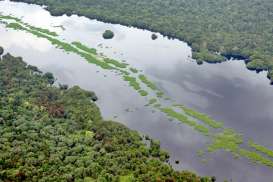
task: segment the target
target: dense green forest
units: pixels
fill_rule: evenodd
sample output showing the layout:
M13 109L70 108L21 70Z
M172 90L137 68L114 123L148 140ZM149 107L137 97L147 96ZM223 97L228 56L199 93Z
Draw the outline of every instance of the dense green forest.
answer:
M160 32L164 35L182 40L188 42L193 49L193 56L200 64L204 61L215 63L225 61L225 58L233 57L246 60L248 69L259 71L264 70L268 71L268 76L273 84L273 0L189 0L125 0L43 0L12 0L47 5L48 10L54 15L71 14L75 13L104 21L115 23L119 23Z
M173 181L204 182L215 181L215 179L206 177L201 178L191 172L186 171L178 172L173 170L171 166L166 163L169 158L168 153L161 150L159 142L151 140L144 142L144 138L140 136L137 132L130 130L124 126L115 122L109 121L104 121L101 116L100 111L94 102L97 98L93 92L85 91L76 86L69 89L66 85L56 86L54 76L50 73L43 74L36 67L28 65L22 61L21 57L14 57L9 54L0 57L0 149L1 153L0 158L0 181L6 182L15 181L87 181L119 181L123 182L138 181ZM0 47L0 54L4 52Z

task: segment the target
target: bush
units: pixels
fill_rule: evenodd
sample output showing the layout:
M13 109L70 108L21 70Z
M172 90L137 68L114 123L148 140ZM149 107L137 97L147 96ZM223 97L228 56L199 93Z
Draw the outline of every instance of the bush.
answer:
M106 39L112 39L114 37L114 33L110 30L106 30L103 34L103 38Z

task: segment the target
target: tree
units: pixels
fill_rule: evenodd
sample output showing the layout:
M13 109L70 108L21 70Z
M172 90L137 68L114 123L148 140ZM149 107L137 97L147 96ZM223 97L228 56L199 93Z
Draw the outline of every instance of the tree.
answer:
M153 39L151 40L155 40L159 37L155 34L152 34L151 38Z
M4 50L1 46L0 49L0 56L3 54Z
M103 38L106 39L112 39L114 37L114 33L110 30L105 30L105 32L103 34Z

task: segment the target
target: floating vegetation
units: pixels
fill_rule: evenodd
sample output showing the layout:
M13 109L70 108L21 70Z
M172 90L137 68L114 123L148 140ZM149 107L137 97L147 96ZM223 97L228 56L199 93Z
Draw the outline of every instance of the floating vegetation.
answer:
M224 129L224 131L215 135L214 135L213 139L212 144L208 146L208 151L210 152L214 152L218 150L224 149L226 151L233 153L237 153L238 150L240 145L243 143L242 135L241 135L237 133L232 129Z
M251 140L249 140L248 145L253 148L257 151L263 153L272 158L273 158L273 151L268 149L268 148L265 147L261 145L259 145L255 143Z
M104 60L105 62L113 65L119 68L125 68L129 65L125 63L120 63L120 62L113 59L105 58Z
M7 20L13 20L17 22L21 22L22 21L18 18L8 15L1 15L0 13L0 19Z
M130 68L130 71L133 73L138 73L138 70L134 68Z
M124 75L123 77L125 81L129 82L129 85L135 89L136 90L140 90L141 89L140 85L137 81L135 77L131 77L131 76Z
M157 101L157 99L155 98L153 98L149 100L149 105L152 105L156 103Z
M148 92L144 90L140 90L138 91L141 96L147 96L148 94Z
M162 98L164 95L165 94L161 91L157 92L156 94L158 98Z
M219 122L218 122L214 120L208 116L204 114L198 112L181 105L176 105L176 106L181 108L186 114L203 122L213 128L223 128L223 123Z
M87 46L79 42L75 41L71 43L77 47L77 48L82 50L88 53L95 54L93 55L97 55L97 53L96 49L92 48L90 48Z
M139 74L139 79L148 87L153 90L158 90L158 89L155 84L150 81L149 81L145 75L141 74L140 76Z
M231 152L235 157L236 158L240 156L248 159L255 163L257 163L265 165L269 167L273 167L273 161L270 160L259 154L255 152L244 149L239 145L243 144L243 142L242 135L235 132L234 130L230 129L223 129L225 130L221 133L217 134L213 137L213 143L208 147L208 151L210 152L214 152L220 150L224 150L228 152Z
M167 114L168 117L174 118L181 122L190 126L194 128L195 130L200 132L206 135L208 135L209 131L209 129L202 125L196 123L195 121L191 120L184 115L180 113L178 113L171 108L161 108L161 110L162 112Z
M24 23L24 25L27 25L25 26L31 29L31 30L40 31L38 32L42 33L52 36L57 37L58 35L56 32L50 31L47 29L40 28L32 26L28 24Z
M158 108L162 107L160 106L162 105L158 103L158 104L153 105L153 107Z
M11 28L17 30L27 30L25 28L18 23L9 23L5 26L8 28Z
M266 158L261 155L256 153L257 152L250 151L243 149L239 149L239 155L245 157L255 163L257 163L262 164L266 166L271 167L273 168L273 161L270 160Z

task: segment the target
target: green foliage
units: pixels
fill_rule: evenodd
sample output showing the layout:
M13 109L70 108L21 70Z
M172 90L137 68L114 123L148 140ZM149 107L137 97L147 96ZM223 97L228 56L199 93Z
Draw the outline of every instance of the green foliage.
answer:
M213 54L208 51L202 51L200 52L194 52L192 56L194 60L195 59L196 59L198 64L202 64L202 60L203 61L210 63L220 63L226 60L225 59L223 56L215 54Z
M223 123L219 122L218 122L214 120L208 116L204 114L197 112L192 109L190 109L186 107L180 105L176 107L179 107L188 115L201 121L202 122L203 122L209 126L215 128L223 128Z
M261 145L254 143L254 141L250 140L249 139L248 145L253 148L257 151L261 152L272 158L273 158L273 151L268 149L268 148L265 147Z
M4 52L4 50L1 46L0 49L0 57Z
M144 96L142 97L149 95L147 94L149 93L144 90L140 90L138 91L141 96Z
M151 38L153 39L151 40L155 40L159 37L155 34L152 34Z
M155 84L148 80L146 76L144 75L139 75L139 79L148 87L153 90L158 90Z
M166 36L178 38L189 43L194 52L193 57L197 59L197 63L200 64L204 61L216 63L224 61L224 56L228 58L233 57L241 59L248 59L255 62L247 66L258 71L261 69L272 70L273 54L273 38L272 33L273 23L272 19L273 5L272 0L250 0L252 1L240 0L233 1L221 0L214 1L206 0L201 1L199 0L181 0L177 1L169 0L140 0L136 2L135 0L106 0L102 1L96 0L69 0L65 1L61 0L13 0L49 6L46 8L54 15L70 14L75 13L86 16L93 19L98 19L103 21L122 24L160 32ZM261 55L262 59L255 59L256 54ZM268 74L273 81L272 74Z
M210 134L209 133L209 129L202 125L201 125L194 121L189 119L186 115L184 115L181 113L179 113L175 111L171 108L161 108L161 111L165 113L168 116L172 118L174 118L183 123L188 125L189 126L193 127L195 130L200 132L206 135Z
M76 46L78 48L88 53L92 54L97 55L97 53L96 49L92 48L89 48L89 47L85 45L80 42L74 41L76 42L72 42L72 44Z
M113 59L106 58L103 60L107 63L114 65L116 67L121 68L125 68L129 65L128 64L124 63L122 63Z
M52 74L43 74L38 70L26 65L21 58L16 58L8 54L0 58L0 148L1 152L0 159L0 179L4 181L111 181L186 181L201 182L201 178L190 172L185 171L179 172L175 171L168 165L164 162L170 157L167 153L161 150L159 142L151 140L149 147L145 145L137 132L132 131L120 124L110 121L104 121L97 106L90 100L95 96L93 92L85 91L76 86L68 89L61 89L47 83L48 79L54 78Z
M103 34L103 38L106 39L112 39L114 37L114 33L110 30L106 30Z
M221 133L216 134L213 138L213 142L208 148L208 152L213 152L219 150L225 150L225 151L233 153L234 157L240 157L238 156L244 157L252 161L252 162L261 164L265 165L269 167L273 167L273 161L253 151L251 151L244 149L239 146L243 143L243 139L242 136L231 129L226 129ZM258 151L263 152L270 155L269 150L263 147L255 145L252 143L249 144L253 146L251 147L257 148Z
M133 77L125 75L124 77L123 77L125 81L129 82L129 85L132 87L136 90L140 90L141 89L140 85L137 81L135 77Z
M130 68L130 71L133 73L138 73L138 70L134 68Z

